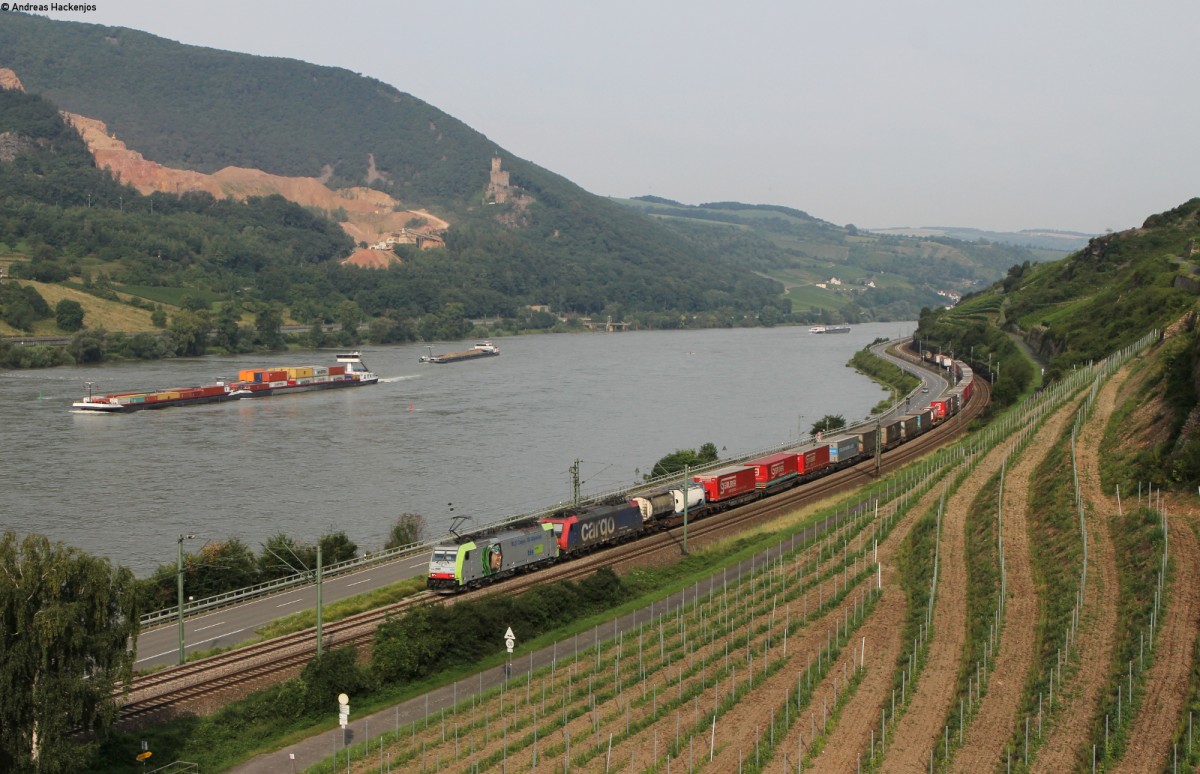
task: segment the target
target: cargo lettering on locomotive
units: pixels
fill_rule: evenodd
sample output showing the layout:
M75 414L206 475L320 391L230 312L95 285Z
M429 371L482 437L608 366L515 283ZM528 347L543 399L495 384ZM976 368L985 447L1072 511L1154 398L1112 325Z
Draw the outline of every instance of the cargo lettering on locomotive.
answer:
M611 517L606 517L589 522L583 523L581 527L581 538L584 543L591 542L598 539L605 539L616 533L616 527L615 520Z

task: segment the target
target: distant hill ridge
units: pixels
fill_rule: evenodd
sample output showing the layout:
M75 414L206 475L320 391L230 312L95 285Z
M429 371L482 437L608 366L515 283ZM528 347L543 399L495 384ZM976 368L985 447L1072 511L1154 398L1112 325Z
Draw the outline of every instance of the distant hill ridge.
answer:
M1036 229L1025 229L1013 232L1000 232L968 227L942 226L924 226L922 227L896 227L863 229L876 234L906 236L924 238L943 237L966 241L976 241L980 240L1070 252L1083 248L1096 235L1072 231L1042 228Z

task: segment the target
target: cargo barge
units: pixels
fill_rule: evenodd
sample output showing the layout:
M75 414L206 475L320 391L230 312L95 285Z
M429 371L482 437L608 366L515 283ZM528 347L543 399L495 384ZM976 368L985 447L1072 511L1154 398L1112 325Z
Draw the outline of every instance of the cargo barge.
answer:
M808 333L815 334L831 334L848 333L851 331L851 327L847 325L818 325L810 328Z
M379 377L367 369L358 352L337 355L335 366L303 366L240 370L237 380L221 381L208 385L149 392L120 393L102 396L88 396L72 404L72 410L95 413L128 413L134 411L221 402L246 398L266 397L300 392L358 386L377 383Z
M489 341L483 341L475 344L471 350L433 355L430 347L430 354L419 358L420 363L436 363L440 364L451 363L491 356L499 356L500 349Z

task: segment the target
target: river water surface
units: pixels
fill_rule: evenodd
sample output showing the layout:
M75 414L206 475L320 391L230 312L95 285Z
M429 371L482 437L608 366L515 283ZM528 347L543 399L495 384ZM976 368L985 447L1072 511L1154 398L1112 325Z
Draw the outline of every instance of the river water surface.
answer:
M845 366L850 356L876 338L909 334L911 322L857 325L849 335L809 335L804 327L531 336L497 339L502 356L448 365L417 364L425 345L367 346L361 349L365 363L382 378L376 386L110 416L71 412L89 380L97 393L159 389L212 382L253 366L333 364L335 351L227 356L0 373L0 416L4 449L2 529L39 533L130 567L139 577L175 560L177 536L186 532L206 541L238 536L257 553L263 540L280 531L306 543L331 530L343 530L364 550L380 549L398 514L411 511L425 516L428 538L446 533L451 516L468 516L475 527L571 498L570 466L578 458L584 495L632 483L669 452L713 442L725 457L757 451L795 438L826 414L842 414L850 422L862 419L884 395L879 386ZM434 353L468 348L472 341L434 344Z

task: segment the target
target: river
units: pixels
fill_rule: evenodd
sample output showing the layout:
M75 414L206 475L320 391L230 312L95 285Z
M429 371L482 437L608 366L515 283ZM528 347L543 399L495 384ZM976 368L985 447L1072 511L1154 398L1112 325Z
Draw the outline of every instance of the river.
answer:
M726 458L792 440L826 414L842 414L850 422L863 418L886 393L845 365L852 354L878 338L909 334L912 322L856 325L850 334L816 336L799 327L526 336L496 339L502 356L448 365L418 364L426 345L363 346L362 358L382 379L376 386L120 415L89 415L69 410L91 381L97 394L187 386L234 376L239 369L275 365L333 364L334 350L209 357L0 373L6 502L0 528L45 535L148 575L159 564L174 563L178 534L195 534L199 541L239 537L258 553L264 540L280 531L308 543L327 531L342 530L364 550L380 549L399 513L423 514L429 538L445 533L453 516L469 517L467 529L571 498L571 467L578 458L583 494L633 483L664 454L712 441ZM434 353L468 348L472 342L434 344Z

